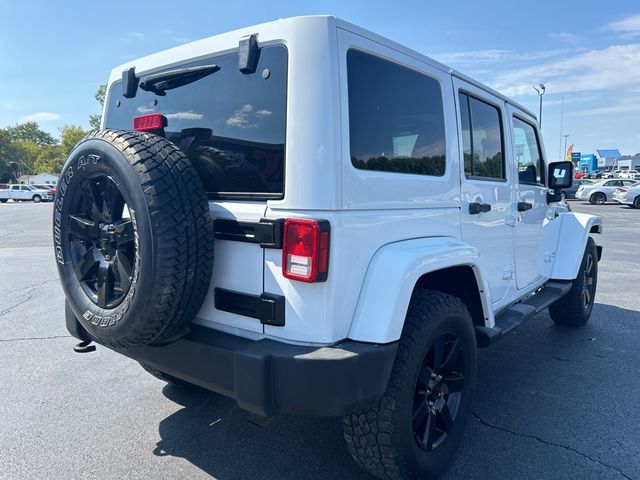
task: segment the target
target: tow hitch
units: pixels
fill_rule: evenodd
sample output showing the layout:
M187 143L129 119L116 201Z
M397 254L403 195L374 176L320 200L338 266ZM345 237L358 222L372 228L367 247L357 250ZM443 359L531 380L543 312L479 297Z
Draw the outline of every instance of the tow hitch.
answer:
M73 348L74 352L79 353L87 353L92 352L96 350L96 346L89 340L85 340L87 341L82 341L76 344Z

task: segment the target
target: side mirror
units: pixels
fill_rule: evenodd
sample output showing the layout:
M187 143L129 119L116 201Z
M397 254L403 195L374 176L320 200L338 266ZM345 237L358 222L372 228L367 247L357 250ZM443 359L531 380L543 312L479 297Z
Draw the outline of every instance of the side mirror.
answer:
M561 161L563 162L556 162L548 164L548 187L553 190L558 190L571 187L573 182L573 163L571 162Z
M564 161L559 162L553 162L548 165L548 173L547 177L548 181L548 188L554 191L546 196L549 203L560 201L561 197L560 189L562 189L571 187L573 183L573 169L574 167L572 162Z

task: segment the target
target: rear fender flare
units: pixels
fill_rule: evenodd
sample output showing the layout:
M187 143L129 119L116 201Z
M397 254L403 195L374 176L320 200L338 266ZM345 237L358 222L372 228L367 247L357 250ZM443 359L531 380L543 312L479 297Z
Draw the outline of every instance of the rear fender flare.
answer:
M494 323L488 285L482 275L478 265L480 253L477 249L455 238L441 237L432 237L402 241L385 245L376 252L369 264L361 290L349 333L349 339L374 343L386 343L395 341L400 338L412 293L417 282L423 275L450 267L463 266L472 266L475 275L479 292L486 324L491 327Z

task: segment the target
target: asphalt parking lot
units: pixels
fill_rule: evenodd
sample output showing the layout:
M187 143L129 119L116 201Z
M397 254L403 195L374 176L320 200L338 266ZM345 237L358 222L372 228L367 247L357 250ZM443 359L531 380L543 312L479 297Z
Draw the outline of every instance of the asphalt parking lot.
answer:
M215 478L223 480L255 478L282 479L370 478L351 461L342 438L340 419L278 416L265 429L253 425L233 401L201 390L185 390L166 385L147 374L136 362L100 347L92 354L75 354L64 324L62 291L58 281L50 234L51 204L0 204L0 479L32 479ZM471 418L461 450L445 479L499 479L640 478L640 213L617 205L593 206L574 201L570 205L577 211L602 214L605 232L596 239L604 248L595 307L591 322L582 329L559 328L543 313L479 356L479 382Z

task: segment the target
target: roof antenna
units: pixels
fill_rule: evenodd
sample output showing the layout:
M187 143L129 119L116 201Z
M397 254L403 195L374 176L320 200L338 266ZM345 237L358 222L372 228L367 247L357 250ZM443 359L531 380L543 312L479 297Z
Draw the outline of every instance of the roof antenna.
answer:
M239 70L244 74L254 73L256 70L260 52L257 38L258 34L252 34L241 38L239 42Z

